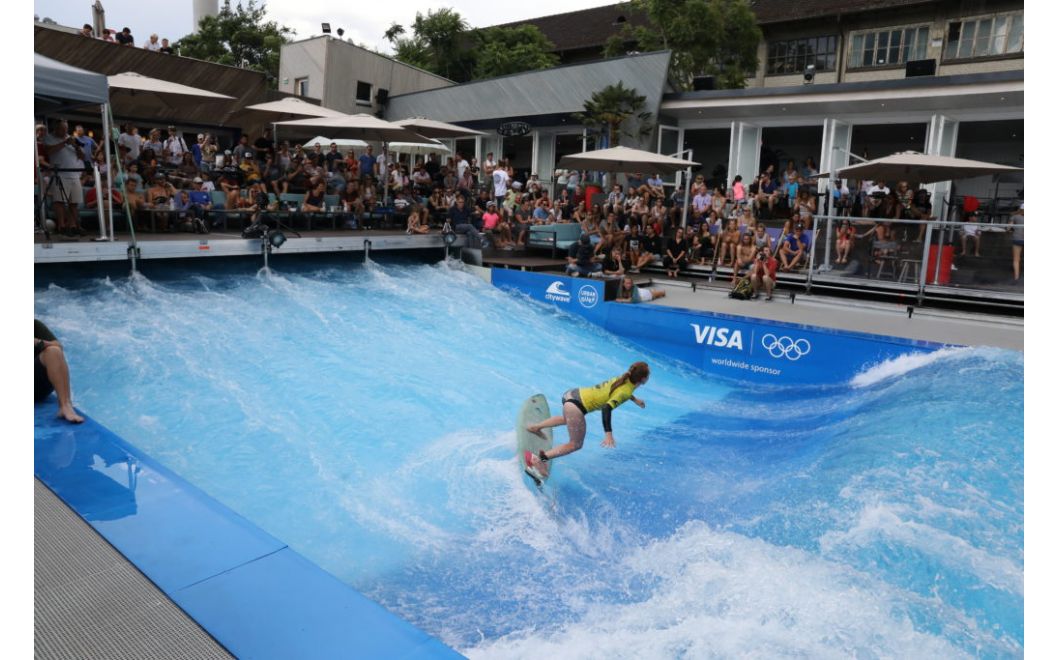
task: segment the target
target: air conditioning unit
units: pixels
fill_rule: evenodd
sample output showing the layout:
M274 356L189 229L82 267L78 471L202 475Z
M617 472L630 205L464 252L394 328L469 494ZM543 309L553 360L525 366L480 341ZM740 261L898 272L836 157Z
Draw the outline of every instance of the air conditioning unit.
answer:
M905 77L931 76L936 75L936 59L924 59L922 60L911 60L906 62Z

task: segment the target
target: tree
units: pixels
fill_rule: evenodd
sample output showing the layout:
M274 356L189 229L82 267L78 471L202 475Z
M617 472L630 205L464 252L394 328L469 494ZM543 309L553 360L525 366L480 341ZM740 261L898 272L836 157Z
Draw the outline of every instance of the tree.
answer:
M651 24L647 27L625 25L620 38L608 40L606 52L609 57L619 54L625 40L634 40L640 50L654 50L667 49L672 51L670 75L674 82L688 90L695 75L714 75L719 88L743 88L747 77L755 74L758 65L757 50L762 34L748 0L629 0L629 8L646 16Z
M265 20L265 6L256 4L256 0L249 0L245 6L240 2L232 8L230 0L226 0L222 9L216 16L206 16L200 22L197 32L183 37L174 46L181 55L262 72L268 76L270 86L276 89L279 70L280 47L294 35L294 31L275 22Z
M416 12L416 18L411 27L412 35L407 37L405 27L395 23L384 33L385 38L393 45L396 59L454 80L464 81L470 78L472 66L460 48L461 41L468 29L468 24L459 13L450 8L442 8L435 11L430 9L425 16L420 12Z
M513 27L490 27L475 31L476 47L474 73L475 80L531 70L543 69L555 66L560 62L558 56L553 53L554 46L536 26L527 24Z
M584 112L574 113L573 118L587 126L598 126L607 137L609 147L618 146L621 136L634 137L642 137L650 134L653 130L652 113L645 110L646 97L637 93L635 89L626 88L620 80L616 85L609 85L593 93L584 105Z
M470 31L466 22L456 11L446 8L431 10L425 15L417 13L409 35L404 26L394 23L385 31L384 38L393 45L395 59L459 82L550 67L558 63L558 58L551 52L554 47L535 26L493 27Z

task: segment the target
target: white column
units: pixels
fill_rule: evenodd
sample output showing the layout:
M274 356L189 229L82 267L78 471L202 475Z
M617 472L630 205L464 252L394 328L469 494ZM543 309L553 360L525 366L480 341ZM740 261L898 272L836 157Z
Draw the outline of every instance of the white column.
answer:
M758 172L759 166L761 139L761 127L752 124L732 121L728 164L727 183L729 187L736 175L742 175L745 186L749 184Z
M955 157L959 125L958 121L946 116L937 114L932 117L927 129L925 154ZM951 186L950 180L924 186L931 191L934 215L943 221L947 215L947 206L944 199L950 194Z

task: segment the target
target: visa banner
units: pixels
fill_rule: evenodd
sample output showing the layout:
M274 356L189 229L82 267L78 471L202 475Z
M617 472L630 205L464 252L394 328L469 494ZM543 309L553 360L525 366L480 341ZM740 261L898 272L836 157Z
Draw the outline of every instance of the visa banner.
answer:
M830 384L848 382L867 367L908 353L929 352L944 346L935 343L679 308L653 304L639 305L604 302L605 284L601 281L498 269L493 270L493 283L503 288L514 290L584 317L611 332L656 353L683 361L706 372L739 380L778 383Z

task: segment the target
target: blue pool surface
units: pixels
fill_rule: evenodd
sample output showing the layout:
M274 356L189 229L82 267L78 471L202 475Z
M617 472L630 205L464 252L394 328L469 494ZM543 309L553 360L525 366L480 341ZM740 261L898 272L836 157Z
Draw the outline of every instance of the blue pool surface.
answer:
M955 349L891 359L838 386L758 386L716 378L636 346L557 310L493 288L454 265L344 264L255 274L224 268L203 273L173 269L144 278L89 280L38 287L34 310L66 344L77 403L95 419L295 550L413 624L471 657L698 657L716 655L835 657L1019 657L1023 652L1023 355L994 349ZM637 393L647 408L623 407L614 414L617 449L600 448L601 422L593 415L584 450L557 462L545 497L528 488L513 455L513 419L522 400L541 391L555 404L563 390L611 378L642 357L654 368L650 382Z

